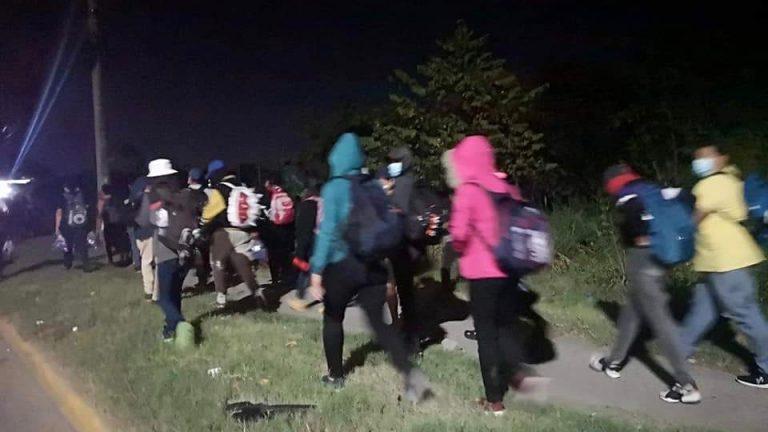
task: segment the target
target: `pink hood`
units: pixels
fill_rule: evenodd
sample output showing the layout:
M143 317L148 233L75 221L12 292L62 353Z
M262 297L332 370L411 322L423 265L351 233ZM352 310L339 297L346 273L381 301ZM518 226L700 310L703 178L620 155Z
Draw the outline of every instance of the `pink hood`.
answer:
M491 249L498 241L499 235L498 219L495 206L487 192L508 193L516 199L520 199L519 190L505 181L496 169L492 145L485 136L471 136L462 140L451 153L451 158L459 183L454 196L449 227L453 246L460 255L460 274L467 279L502 278L508 276L499 269Z
M503 193L508 190L509 186L505 181L495 174L498 171L495 164L493 148L487 138L483 136L476 135L467 137L460 141L453 151L451 157L460 183L477 183L485 189L495 192Z

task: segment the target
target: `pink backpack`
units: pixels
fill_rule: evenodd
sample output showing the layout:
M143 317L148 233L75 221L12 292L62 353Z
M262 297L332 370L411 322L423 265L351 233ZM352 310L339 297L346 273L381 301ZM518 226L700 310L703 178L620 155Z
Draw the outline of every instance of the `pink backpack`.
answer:
M287 225L293 223L295 216L295 212L293 200L290 197L282 188L276 187L272 191L270 208L268 214L270 220L276 225Z

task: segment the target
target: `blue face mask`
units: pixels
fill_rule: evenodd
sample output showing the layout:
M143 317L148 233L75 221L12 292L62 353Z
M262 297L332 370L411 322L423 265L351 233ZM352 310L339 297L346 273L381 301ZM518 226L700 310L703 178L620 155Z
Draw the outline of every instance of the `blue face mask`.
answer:
M715 160L712 158L699 158L692 161L692 170L695 175L701 178L706 176L712 174L715 168Z
M387 167L388 173L390 177L397 177L401 175L403 171L403 163L401 162L392 162L394 163L390 163Z

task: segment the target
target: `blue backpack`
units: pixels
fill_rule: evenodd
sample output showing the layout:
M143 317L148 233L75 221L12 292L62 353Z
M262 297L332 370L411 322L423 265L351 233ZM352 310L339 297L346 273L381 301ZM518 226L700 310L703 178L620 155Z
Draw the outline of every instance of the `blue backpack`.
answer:
M384 258L404 242L405 216L402 212L395 211L391 205L390 201L380 184L369 176L363 175L355 175L342 177L350 182L351 196L351 206L344 231L344 239L354 255L364 261L375 261Z
M648 226L652 253L659 262L667 266L672 266L690 261L693 257L695 252L695 238L696 228L693 216L693 210L690 204L685 202L679 195L669 198L665 198L660 188L653 184L645 182L635 182L625 187L621 192L621 196L636 194L641 201L647 213L651 216Z
M757 174L753 173L748 176L744 183L744 196L746 204L748 208L748 217L752 222L753 234L760 244L764 245L768 244L768 224L766 224L766 219L768 212L768 182Z

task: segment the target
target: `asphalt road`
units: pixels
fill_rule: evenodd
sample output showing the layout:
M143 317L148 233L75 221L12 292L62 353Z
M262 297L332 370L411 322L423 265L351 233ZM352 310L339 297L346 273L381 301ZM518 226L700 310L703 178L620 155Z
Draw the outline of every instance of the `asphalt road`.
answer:
M53 400L39 383L33 372L12 349L8 343L0 335L0 432L76 432Z

